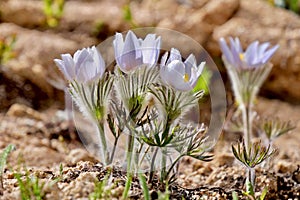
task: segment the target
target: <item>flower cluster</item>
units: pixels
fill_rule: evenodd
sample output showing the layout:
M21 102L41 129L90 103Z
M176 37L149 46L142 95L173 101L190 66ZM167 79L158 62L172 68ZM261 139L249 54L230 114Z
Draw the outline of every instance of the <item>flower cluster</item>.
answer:
M77 51L73 57L69 54L63 54L61 59L53 60L69 82L69 90L73 99L84 115L97 126L99 135L91 136L93 141L99 139L100 155L101 161L107 165L114 162L115 154L120 154L118 142L121 135L127 133L126 154L127 172L136 171L142 166L147 166L153 171L161 167L161 181L164 182L173 176L175 164L179 161L182 156L191 156L203 160L209 160L210 156L207 156L203 146L205 127L201 126L183 123L182 118L192 107L197 105L204 91L192 92L205 66L205 62L197 63L196 58L192 53L184 60L178 50L173 48L163 56L159 62L161 47L161 38L153 34L149 34L143 39L137 37L133 32L129 31L124 38L121 33L116 33L113 45L117 67L112 71L108 71L104 60L96 47L86 48ZM114 138L113 147L109 146L108 141L111 137L110 132ZM172 155L168 153L172 151L177 151L177 158L173 159ZM184 148L178 148L178 145L184 145Z

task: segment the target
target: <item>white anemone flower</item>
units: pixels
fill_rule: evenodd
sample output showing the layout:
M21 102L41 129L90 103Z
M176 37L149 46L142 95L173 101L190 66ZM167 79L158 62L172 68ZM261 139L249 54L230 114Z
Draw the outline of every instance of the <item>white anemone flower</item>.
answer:
M155 65L158 59L160 51L161 39L159 36L157 39L155 34L148 34L143 40L137 37L132 31L128 31L124 41L121 33L116 33L115 38L113 42L115 52L115 56L117 64L122 71L126 73L133 71L138 67L144 64L151 66Z
M176 49L172 47L169 58L167 59L168 55L168 51L163 57L161 63L160 75L163 82L164 82L171 86L177 90L182 91L188 91L192 90L195 86L200 76L205 65L205 62L201 62L201 64L197 66L197 62L195 57L192 53L183 63L180 52Z
M93 47L89 48L85 48L81 50L76 51L76 52L73 57L69 54L61 54L62 60L58 59L54 59L55 62L58 67L62 72L67 80L70 81L76 81L80 83L84 83L91 82L98 79L101 79L105 71L105 63L101 55L98 51L94 45Z

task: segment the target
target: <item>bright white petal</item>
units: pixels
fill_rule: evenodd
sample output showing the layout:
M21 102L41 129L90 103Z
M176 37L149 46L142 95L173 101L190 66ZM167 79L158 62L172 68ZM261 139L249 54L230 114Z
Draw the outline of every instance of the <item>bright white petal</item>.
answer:
M197 67L192 68L192 73L189 84L190 84L190 85L193 89L196 85L198 81L199 77L200 77L206 63L207 62L203 62L196 68Z
M78 75L78 71L80 70L82 63L84 63L87 58L89 55L89 53L87 49L85 47L84 49L77 51L74 56L75 68L76 77Z
M92 48L91 47L94 62L94 66L96 69L96 74L99 74L97 75L98 77L100 73L100 77L98 78L101 78L105 71L105 63L101 55L98 51L94 45Z
M191 70L193 67L197 67L196 60L195 56L192 54L191 53L187 59L186 59L184 63L185 63L185 73L189 74L187 75L190 76L191 76Z
M157 46L155 38L155 34L148 34L145 39L142 43L141 50L142 50L143 58L143 62L144 64L148 64L152 65L156 63L157 61L158 55Z
M113 42L114 49L115 53L115 57L118 65L120 65L120 61L119 61L122 54L124 48L124 44L123 37L121 33L116 33L115 38Z
M64 63L66 73L68 74L71 79L74 79L75 77L75 64L73 60L71 55L69 54L62 54L61 56Z
M54 61L59 69L63 74L67 80L71 81L72 79L69 74L66 70L65 66L63 61L59 59L54 59Z
M170 56L167 62L167 64L168 64L173 61L176 60L182 61L182 58L180 53L177 49L173 48L172 48L170 52Z
M201 62L201 63L198 67L197 72L197 76L200 76L206 64L206 62Z
M184 63L178 60L174 60L176 61L173 61L169 64L167 66L165 71L164 80L171 86L177 90L182 91L187 91L191 89L192 89L189 85L189 83L184 81L184 71L181 70L185 68Z

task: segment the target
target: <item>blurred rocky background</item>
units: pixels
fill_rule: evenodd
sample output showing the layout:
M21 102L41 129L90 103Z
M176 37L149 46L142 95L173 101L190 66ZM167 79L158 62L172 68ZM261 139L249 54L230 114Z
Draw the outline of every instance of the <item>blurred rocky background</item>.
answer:
M244 47L255 40L276 44L280 44L280 48L272 60L274 67L263 89L262 94L267 97L280 99L293 103L300 103L300 20L299 15L292 11L276 7L268 1L262 0L176 0L165 0L161 1L155 0L118 1L100 0L66 0L58 24L47 24L47 15L45 11L45 3L41 0L1 0L0 6L0 40L3 41L8 38L14 36L15 40L13 47L14 57L1 65L0 96L0 110L6 110L14 103L21 103L37 109L46 108L54 101L63 102L63 95L59 89L62 85L55 85L55 79L59 73L53 62L53 58L59 58L62 53L74 53L77 49L98 44L102 41L116 32L126 31L132 28L141 27L151 27L155 26L175 30L188 35L201 44L215 60L221 72L225 70L220 61L220 52L217 40L221 37L238 36L241 40Z

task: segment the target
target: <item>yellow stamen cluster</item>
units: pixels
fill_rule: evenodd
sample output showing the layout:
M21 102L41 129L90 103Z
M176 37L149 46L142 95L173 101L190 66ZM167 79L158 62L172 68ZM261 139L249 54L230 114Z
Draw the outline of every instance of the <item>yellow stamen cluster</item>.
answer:
M183 77L184 81L184 82L188 82L189 80L189 76L186 72Z
M244 53L240 53L239 56L240 60L244 60Z

